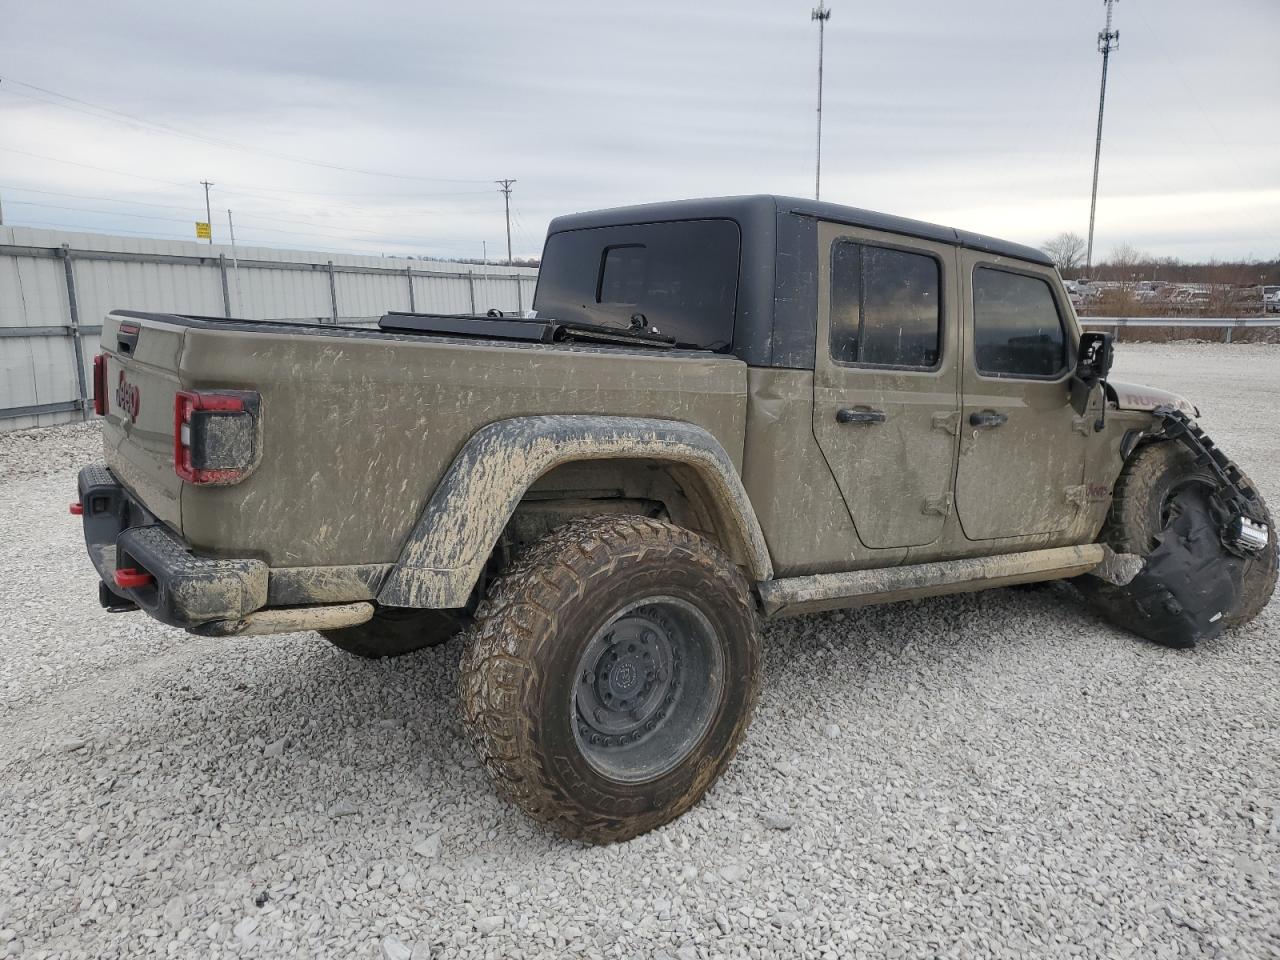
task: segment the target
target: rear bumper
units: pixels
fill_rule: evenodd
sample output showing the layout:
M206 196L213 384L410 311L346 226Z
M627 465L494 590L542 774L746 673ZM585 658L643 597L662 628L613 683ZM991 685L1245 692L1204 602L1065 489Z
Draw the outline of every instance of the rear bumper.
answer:
M190 630L215 621L239 621L267 604L269 571L266 564L258 560L218 559L198 556L172 529L159 521L118 482L108 468L101 464L82 468L77 481L86 546L91 560L110 593L133 603L159 621ZM146 583L129 587L119 586L115 572L130 569L149 576Z

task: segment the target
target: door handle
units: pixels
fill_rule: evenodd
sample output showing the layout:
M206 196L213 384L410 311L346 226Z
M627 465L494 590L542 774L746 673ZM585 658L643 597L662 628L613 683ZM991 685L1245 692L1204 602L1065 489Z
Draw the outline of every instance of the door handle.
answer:
M1008 419L1008 414L988 409L972 413L969 418L970 425L979 428L994 428L1005 424Z
M837 422L844 424L869 424L886 422L887 416L883 411L871 409L859 409L845 408L838 411L836 415Z

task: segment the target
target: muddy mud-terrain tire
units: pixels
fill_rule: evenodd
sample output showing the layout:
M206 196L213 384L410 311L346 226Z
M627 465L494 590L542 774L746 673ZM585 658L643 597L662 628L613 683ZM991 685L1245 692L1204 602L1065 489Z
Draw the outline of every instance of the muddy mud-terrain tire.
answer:
M696 533L665 522L635 515L577 519L550 532L493 583L469 631L458 678L463 716L483 764L500 791L531 816L569 837L600 843L629 839L674 819L696 804L727 766L745 735L758 693L761 664L758 616L745 577L719 548Z
M323 637L335 646L353 655L368 659L390 658L444 643L459 633L466 621L455 612L385 607L379 607L369 621L355 626L319 631Z
M1176 442L1157 442L1141 447L1126 465L1116 485L1112 505L1100 539L1116 552L1145 556L1155 547L1155 538L1167 525L1169 505L1179 496L1193 495L1196 487L1213 487L1214 476L1203 467L1197 467L1189 450ZM1243 590L1239 604L1227 614L1226 627L1232 627L1249 621L1266 606L1276 587L1278 557L1276 531L1265 503L1261 503L1263 516L1270 532L1267 548L1246 561L1243 572ZM1112 620L1123 623L1124 611L1110 609L1116 605L1115 589L1095 578L1086 576L1080 581L1092 588L1084 590ZM1256 486L1245 476L1244 481L1256 491Z

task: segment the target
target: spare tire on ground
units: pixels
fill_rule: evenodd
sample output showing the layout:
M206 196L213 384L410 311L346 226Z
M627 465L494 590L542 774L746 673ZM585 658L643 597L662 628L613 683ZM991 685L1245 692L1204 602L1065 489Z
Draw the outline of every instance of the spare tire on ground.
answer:
M1113 583L1089 574L1076 580L1084 596L1114 623L1160 644L1187 648L1253 618L1265 607L1275 588L1277 573L1277 540L1272 520L1260 495L1256 499L1258 518L1268 525L1268 543L1257 553L1242 555L1226 548L1211 501L1221 482L1211 469L1197 463L1192 452L1180 443L1164 441L1141 446L1126 465L1116 486L1112 507L1100 539L1117 554L1141 556L1145 561L1140 572L1126 583Z

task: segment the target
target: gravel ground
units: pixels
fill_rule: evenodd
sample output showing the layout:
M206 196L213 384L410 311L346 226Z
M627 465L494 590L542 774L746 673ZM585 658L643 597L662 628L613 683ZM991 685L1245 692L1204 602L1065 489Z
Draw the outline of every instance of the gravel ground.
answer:
M0 956L635 957L930 957L934 956L1277 957L1280 953L1280 631L1275 603L1254 623L1190 654L1151 646L1110 628L1059 589L994 592L780 622L767 628L764 696L743 751L705 802L677 823L625 844L595 849L556 840L495 798L453 719L457 645L379 664L352 659L311 633L280 638L198 639L134 616L101 612L76 522L66 514L77 467L97 455L91 426L0 436L0 851ZM1280 503L1280 462L1273 440L1280 403L1280 349L1271 346L1121 346L1117 374L1186 392L1201 404L1205 427Z

